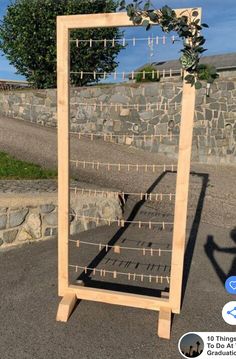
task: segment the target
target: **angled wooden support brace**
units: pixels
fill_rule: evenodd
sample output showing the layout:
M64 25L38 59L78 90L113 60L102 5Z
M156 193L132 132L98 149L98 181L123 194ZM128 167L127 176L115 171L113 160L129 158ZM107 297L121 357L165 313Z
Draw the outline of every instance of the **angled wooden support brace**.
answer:
M67 293L62 299L59 305L57 314L56 319L57 321L66 322L67 322L75 306L77 299L76 295L73 293Z
M164 308L160 308L158 324L158 331L157 333L160 338L166 339L170 339L171 323L171 309L162 307Z

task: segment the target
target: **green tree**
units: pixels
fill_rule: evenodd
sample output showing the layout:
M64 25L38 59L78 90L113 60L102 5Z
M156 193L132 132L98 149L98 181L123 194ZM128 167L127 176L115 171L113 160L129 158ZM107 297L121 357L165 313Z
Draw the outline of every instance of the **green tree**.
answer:
M15 0L8 8L0 26L0 48L4 53L11 64L17 69L17 73L22 75L37 88L51 88L56 86L56 16L62 15L96 13L115 12L117 7L117 2L113 0L32 0ZM71 71L76 72L80 71L89 72L112 72L118 65L116 58L122 46L115 41L115 47L111 40L104 49L103 42L94 42L91 48L87 42L79 42L78 48L75 42L71 42ZM116 28L101 28L97 29L77 30L71 31L71 39L112 39L121 37L121 32ZM82 86L99 80L99 75L95 81L93 76L84 74L83 78L77 74L71 74L71 80L72 84Z

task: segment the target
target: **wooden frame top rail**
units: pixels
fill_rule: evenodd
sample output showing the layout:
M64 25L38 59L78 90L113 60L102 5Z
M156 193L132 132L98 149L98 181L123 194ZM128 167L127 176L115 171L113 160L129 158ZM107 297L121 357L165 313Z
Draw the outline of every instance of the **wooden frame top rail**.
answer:
M58 23L59 23L69 30L80 28L80 29L106 27L134 27L133 22L129 18L127 14L123 12L119 12L121 13L91 14L74 15L58 16L57 19ZM185 9L173 9L176 13L178 17L185 15L191 17L193 11L201 11L201 8L187 8ZM158 26L157 22L152 25ZM137 26L143 26L141 25L134 25Z

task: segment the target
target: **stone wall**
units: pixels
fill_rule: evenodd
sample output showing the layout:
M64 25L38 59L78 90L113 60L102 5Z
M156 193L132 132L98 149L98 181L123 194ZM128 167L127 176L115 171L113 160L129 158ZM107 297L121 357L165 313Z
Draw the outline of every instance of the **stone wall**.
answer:
M182 90L182 85L179 77L158 83L134 84L123 84L103 86L95 86L71 90L71 131L105 134L111 133L116 135L113 141L130 145L150 151L164 153L171 157L177 157ZM236 78L220 78L211 86L210 97L206 97L206 88L201 89L197 93L192 156L193 160L206 163L225 163L236 164ZM56 127L56 90L27 90L23 91L0 92L0 113L6 116L21 119L46 126ZM138 137L138 135L171 135L170 138L155 139ZM127 110L126 105L139 104L139 108ZM118 108L114 106L110 108L105 107L100 104L119 104ZM158 109L153 105L151 111L148 104L155 104L158 103ZM125 137L121 134L129 134Z
M57 217L58 213L57 200L57 193L18 193L15 190L14 193L1 193L0 222L0 249L21 243L52 238L57 236ZM95 227L101 225L107 224L110 219L122 219L122 204L119 198L118 194L111 194L107 197L105 192L92 197L87 194L71 194L71 202L70 231L72 235ZM105 218L106 221L95 222L86 218L77 219L75 214L82 216Z

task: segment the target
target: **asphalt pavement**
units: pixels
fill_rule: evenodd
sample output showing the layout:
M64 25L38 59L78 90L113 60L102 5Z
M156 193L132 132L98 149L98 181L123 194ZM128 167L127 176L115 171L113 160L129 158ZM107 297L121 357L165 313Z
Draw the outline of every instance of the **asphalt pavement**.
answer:
M97 359L122 358L135 359L173 359L180 358L177 348L178 339L185 333L191 331L230 331L234 329L222 320L221 311L225 303L234 299L223 289L226 277L236 272L235 263L235 249L236 235L234 230L236 202L235 179L236 168L193 164L191 178L185 265L183 287L184 293L181 314L173 317L171 341L161 340L156 335L158 313L150 311L85 301L80 302L67 323L59 323L55 321L57 308L60 300L57 295L57 243L53 240L23 245L17 248L0 251L0 359L61 359L68 358ZM56 168L56 130L32 125L18 120L0 118L0 150L5 151L21 159L40 164L44 167ZM99 186L129 191L174 191L176 174L168 171L164 176L159 173L148 173L101 171L90 169L74 169L73 174L81 181ZM73 137L71 143L71 154L74 159L79 153L80 159L119 163L172 163L172 160L160 155L100 141L90 141ZM110 241L116 238L121 241L145 240L154 241L154 235L163 240L162 234L151 231L137 234L131 226L120 235L116 228L104 226L81 234L87 240L94 238L98 241ZM171 205L146 202L136 204L131 196L125 207L125 215L129 216L134 211L137 218L161 216L167 220ZM108 252L102 259L102 264L111 265L113 258ZM114 262L116 266L127 266L127 259L123 258L121 262ZM146 258L142 258L137 264L149 265ZM87 252L79 257L85 260Z

